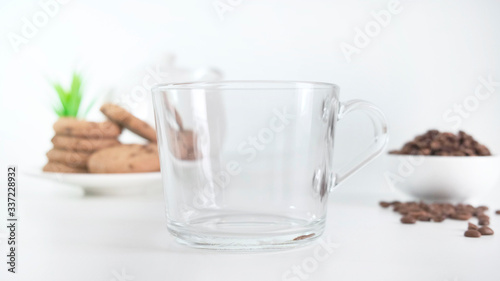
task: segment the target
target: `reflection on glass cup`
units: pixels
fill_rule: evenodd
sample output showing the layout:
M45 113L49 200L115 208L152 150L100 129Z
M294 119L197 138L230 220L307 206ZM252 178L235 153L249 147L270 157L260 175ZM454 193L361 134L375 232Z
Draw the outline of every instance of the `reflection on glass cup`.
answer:
M344 103L339 102L339 88L334 84L306 82L247 81L229 81L225 82L204 82L158 85L152 88L166 208L168 230L181 242L195 247L219 249L247 250L284 248L307 243L317 238L323 233L325 222L328 194L334 187L383 151L387 138L387 128L384 116L379 109L365 101L355 100ZM375 132L374 140L370 147L344 169L334 170L332 166L336 121L340 121L347 113L358 110L363 111L371 117Z

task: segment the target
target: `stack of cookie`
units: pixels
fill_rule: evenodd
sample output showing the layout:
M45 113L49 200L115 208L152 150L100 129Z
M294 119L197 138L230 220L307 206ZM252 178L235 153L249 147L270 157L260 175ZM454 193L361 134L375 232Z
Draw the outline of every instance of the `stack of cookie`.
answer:
M60 118L54 125L55 136L52 139L54 148L47 152L48 163L44 166L43 171L51 172L70 173L85 173L88 171L87 166L87 162L92 153L101 149L121 144L117 139L121 132L121 127L111 121L99 122L93 122L72 118Z
M160 171L159 157L157 147L157 139L155 129L147 123L139 119L118 105L107 103L99 109L110 120L98 123L71 118L61 118L53 125L56 133L52 141L55 147L46 154L49 161L43 169L47 172L72 173L135 173ZM183 129L181 118L175 109L177 129L169 128L169 148L174 158L182 160L194 160L198 158L199 154L195 147L196 136L192 131ZM121 133L123 127L146 139L148 143L143 145L137 144L121 144L117 138Z

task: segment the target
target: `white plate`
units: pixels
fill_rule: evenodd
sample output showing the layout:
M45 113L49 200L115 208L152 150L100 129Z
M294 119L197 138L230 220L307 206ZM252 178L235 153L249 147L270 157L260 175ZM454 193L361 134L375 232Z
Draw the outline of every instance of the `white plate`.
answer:
M91 174L65 173L43 172L41 168L34 168L26 171L27 175L59 182L60 183L69 184L81 187L87 194L98 195L114 195L137 194L145 193L147 189L153 188L157 189L161 189L161 172L145 173L134 173L112 174Z

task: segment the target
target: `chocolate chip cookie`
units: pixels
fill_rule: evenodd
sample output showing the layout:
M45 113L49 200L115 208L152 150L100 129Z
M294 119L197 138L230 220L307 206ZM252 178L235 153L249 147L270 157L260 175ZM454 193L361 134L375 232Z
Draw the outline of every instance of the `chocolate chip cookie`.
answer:
M79 119L71 118L66 118L64 117L59 119L54 123L53 128L57 135L64 135L80 137L99 138L115 138L119 136L121 132L121 127L114 123L110 121L100 122L92 122Z
M79 151L71 151L53 148L45 154L50 162L56 162L64 164L71 167L77 168L86 169L87 165L87 161L91 154L91 152Z
M78 168L69 166L62 163L49 161L43 168L43 171L46 172L65 173L87 173L87 170L83 168Z
M88 161L88 168L91 173L130 173L153 172L160 171L160 166L158 153L156 144L138 145L140 144L123 144L116 146L103 149L96 152L91 155Z
M81 151L92 152L101 149L113 146L120 144L118 140L114 138L84 138L69 136L57 135L52 138L52 142L55 148L60 149L66 150Z
M157 140L155 129L147 123L139 119L133 115L123 108L114 104L108 103L101 106L100 111L105 115L112 121L128 129L138 135L152 142L156 142Z

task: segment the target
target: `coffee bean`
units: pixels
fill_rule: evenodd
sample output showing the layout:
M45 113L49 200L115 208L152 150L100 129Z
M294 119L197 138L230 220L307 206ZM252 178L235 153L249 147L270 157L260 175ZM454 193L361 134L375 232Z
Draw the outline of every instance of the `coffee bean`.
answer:
M495 213L500 215L500 210L496 210L496 212Z
M490 221L488 220L479 220L478 223L480 225L485 226L490 224Z
M433 216L432 219L434 222L441 222L445 220L446 218L447 217L443 215L441 216Z
M467 213L455 213L457 214L453 214L449 216L452 219L456 220L460 220L467 221L468 220L473 216Z
M420 210L414 210L412 211L411 211L407 214L415 217L416 217L416 218L421 215L428 215L428 213L424 211Z
M429 214L421 214L416 217L418 221L430 221L431 219L431 215Z
M475 211L476 207L475 209L472 205L468 204L469 205L464 206L464 208L467 213L471 213L471 214Z
M443 208L442 211L443 215L450 216L455 214L456 212L454 208L448 209L450 208Z
M479 215L477 216L478 220L489 220L490 218L490 217L484 214Z
M430 155L432 154L432 150L429 148L422 148L419 153L421 154L419 155Z
M481 156L487 156L491 155L491 152L490 151L486 146L482 145L478 145L476 148L477 154Z
M468 230L472 230L470 229L474 230L478 230L478 226L475 225L469 222L468 225Z
M391 206L391 203L382 201L379 203L380 206L384 208L389 208L387 207Z
M410 210L407 208L405 207L401 207L398 209L398 213L402 215L406 215L410 213Z
M464 236L467 237L476 238L481 237L481 233L477 230L470 229L466 231L465 230Z
M480 209L476 209L472 214L477 217L477 216L484 215L484 211Z
M404 224L412 224L416 223L416 221L415 217L411 216L405 216L403 217L402 217L400 221Z
M488 211L490 209L486 206L480 206L476 208L476 209L480 210L484 212L484 211Z
M494 232L490 227L486 226L483 226L477 230L483 235L493 235L494 233Z

